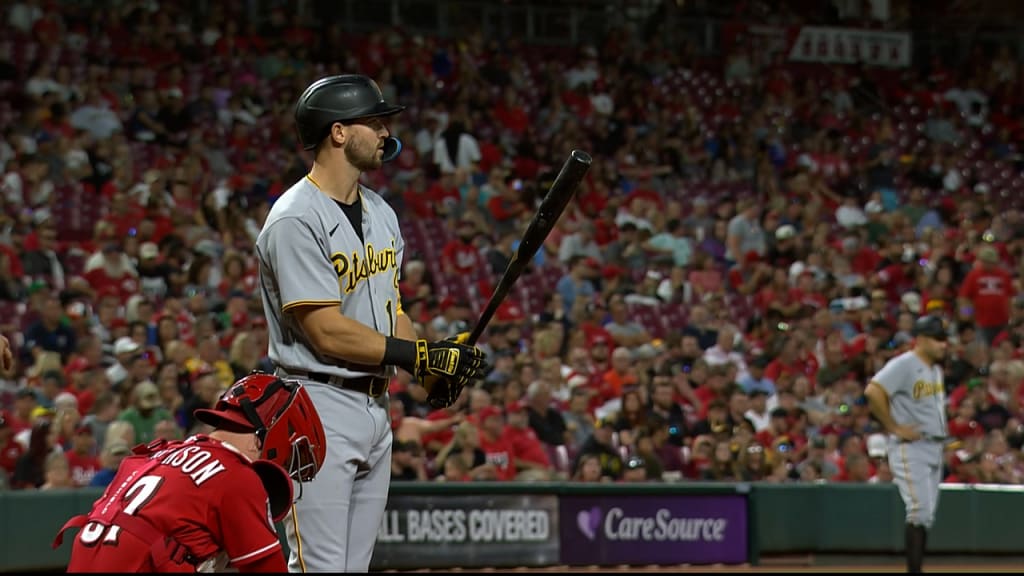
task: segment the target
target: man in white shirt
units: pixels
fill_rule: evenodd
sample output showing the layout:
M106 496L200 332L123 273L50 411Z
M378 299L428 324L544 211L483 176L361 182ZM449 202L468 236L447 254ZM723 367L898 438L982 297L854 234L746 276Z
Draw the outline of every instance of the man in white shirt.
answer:
M454 119L435 142L433 150L433 160L442 173L470 172L482 158L478 142L469 132L461 120Z
M749 373L747 364L743 354L734 349L736 333L736 329L730 326L722 328L719 332L716 345L706 350L703 357L709 366L715 366L731 363L735 365L737 369L736 381L740 381L746 378Z
M85 102L71 113L69 120L72 127L88 132L94 138L98 140L105 140L111 137L114 133L123 131L123 127L120 119L115 112L111 109L109 104L96 89L90 89L86 96Z
M106 373L108 380L115 386L127 379L129 375L129 365L137 354L141 351L141 346L129 337L125 336L118 339L114 344L113 353L116 362L107 368Z
M577 256L588 257L598 262L603 262L603 255L599 246L594 239L595 231L594 224L589 221L579 223L576 233L568 235L564 237L559 247L559 260L564 264L568 263L572 257Z
M750 408L745 412L744 416L749 419L754 426L755 433L759 433L769 428L771 417L771 412L767 406L768 393L763 388L757 388L749 393L749 398Z

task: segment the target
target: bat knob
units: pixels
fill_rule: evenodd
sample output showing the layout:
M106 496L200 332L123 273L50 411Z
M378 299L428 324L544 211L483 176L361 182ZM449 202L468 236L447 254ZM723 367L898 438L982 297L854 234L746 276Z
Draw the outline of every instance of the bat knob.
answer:
M572 151L570 156L573 161L584 164L588 165L588 166L592 164L592 159L591 155L584 151L576 149Z

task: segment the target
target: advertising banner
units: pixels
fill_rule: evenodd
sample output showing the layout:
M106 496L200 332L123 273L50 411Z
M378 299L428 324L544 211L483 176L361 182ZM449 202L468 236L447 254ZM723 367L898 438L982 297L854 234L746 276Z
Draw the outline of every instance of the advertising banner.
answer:
M560 497L561 541L562 562L569 565L592 564L678 564L745 563L748 555L747 504L744 495L615 496L567 496Z
M805 26L800 28L797 36L792 42L789 54L790 61L846 64L861 63L868 65L895 68L910 67L912 58L910 33L851 28L821 27Z
M371 569L407 569L424 568L534 566L557 564L559 560L559 540L558 501L555 495L398 495L392 494L379 530Z

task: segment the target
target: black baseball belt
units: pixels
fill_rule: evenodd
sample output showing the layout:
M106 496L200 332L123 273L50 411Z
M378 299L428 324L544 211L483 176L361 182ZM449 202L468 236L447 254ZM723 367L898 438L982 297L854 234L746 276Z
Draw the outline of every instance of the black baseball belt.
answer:
M381 376L366 376L351 378L346 378L342 376L319 372L287 371L278 370L288 376L297 377L362 393L374 398L382 396L388 390L389 379Z

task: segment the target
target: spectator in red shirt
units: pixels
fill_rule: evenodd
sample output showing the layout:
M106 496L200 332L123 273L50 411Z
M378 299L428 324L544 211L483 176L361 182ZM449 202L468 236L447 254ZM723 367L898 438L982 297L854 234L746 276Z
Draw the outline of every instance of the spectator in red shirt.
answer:
M503 100L494 107L493 112L495 117L504 129L508 131L514 136L519 137L523 134L531 122L525 110L519 102L514 89L512 85L507 85L503 94Z
M984 436L985 432L984 428L978 424L975 418L976 412L975 404L972 398L967 397L962 399L957 407L955 416L949 420L948 427L949 436L963 440L972 437L979 437ZM975 378L968 383L967 388L972 389L981 384L981 379Z
M80 424L76 427L71 444L71 449L66 454L72 481L76 487L90 486L93 476L103 467L94 452L96 444L92 428L87 424Z
M503 432L503 438L512 448L517 473L522 473L528 470L534 470L535 478L546 479L553 470L551 460L542 443L533 429L529 426L529 418L525 403L520 401L507 405L506 410L506 425Z
M433 211L432 215L445 216L451 214L455 207L459 205L462 201L456 181L455 173L442 173L439 180L430 185L426 192L426 196L432 205ZM417 195L413 194L409 201L411 202Z
M953 460L950 464L950 473L944 480L945 483L967 484L974 484L979 481L978 472L978 465L982 458L980 453L972 454L965 452L954 455Z
M5 411L0 411L0 475L4 475L0 479L0 483L5 486L9 485L18 461L24 453L24 449L22 445L14 439L16 431L12 425L10 415Z
M813 376L813 370L806 358L801 357L798 337L794 335L783 338L780 354L765 367L763 377L775 382L779 381L781 377L786 376L796 377L800 375Z
M420 442L429 454L437 454L455 438L455 426L449 426L433 431L424 431L420 438ZM456 403L446 408L442 408L429 412L424 419L433 423L440 421L456 419L464 410L469 398L469 394L462 394Z
M500 481L505 480L513 480L516 476L517 465L514 448L505 435L506 424L501 410L493 406L486 406L478 413L479 439L480 447L485 453L487 462L494 465L497 473L496 479Z
M487 203L487 209L492 220L497 224L500 229L504 230L520 216L526 208L522 198L522 193L520 188L515 185L513 180L512 184L504 187L500 190L501 194L496 195L490 198Z
M472 275L485 269L485 261L473 240L479 235L475 223L470 220L462 219L459 223L456 230L456 237L448 241L442 250L442 263L447 277L454 277Z
M86 262L84 276L97 293L116 292L119 298L123 302L137 292L139 288L138 274L130 258L122 250L118 242L108 241L102 245L102 251L93 254Z
M840 482L863 483L867 483L873 474L870 462L867 456L861 453L854 453L845 457L842 470L835 480Z
M995 248L984 245L978 252L978 260L961 285L959 293L961 317L972 318L979 329L979 334L990 345L996 336L1006 327L1009 321L1011 302L1015 294L1012 276L1000 266L999 256Z

